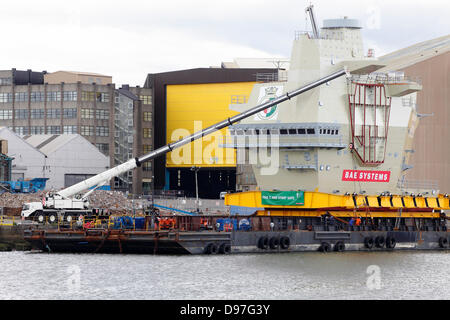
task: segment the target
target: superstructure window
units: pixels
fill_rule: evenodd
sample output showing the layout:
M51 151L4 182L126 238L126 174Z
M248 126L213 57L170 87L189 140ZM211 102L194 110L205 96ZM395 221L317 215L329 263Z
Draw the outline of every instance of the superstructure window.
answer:
M290 129L288 130L289 134L293 135L297 134L297 130L295 129Z
M315 134L315 129L307 129L307 134Z
M288 134L288 130L286 129L280 129L280 134L283 135L287 135Z

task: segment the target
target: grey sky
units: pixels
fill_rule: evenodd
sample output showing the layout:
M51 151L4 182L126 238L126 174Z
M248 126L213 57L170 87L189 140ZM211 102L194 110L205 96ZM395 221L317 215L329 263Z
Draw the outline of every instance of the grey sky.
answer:
M167 0L163 1L121 0L80 0L76 1L32 0L3 0L0 12L0 26L3 31L0 55L0 70L13 68L54 71L63 70L89 71L112 75L115 84L143 85L147 73L220 65L221 61L230 61L236 57L256 58L269 57L289 57L295 30L310 29L304 10L311 1L299 0L279 0L275 1L257 0L230 0L224 1L208 0ZM374 48L377 56L423 41L445 35L450 34L450 2L443 0L399 0L391 1L317 0L313 2L320 27L323 19L344 17L361 19L366 48Z

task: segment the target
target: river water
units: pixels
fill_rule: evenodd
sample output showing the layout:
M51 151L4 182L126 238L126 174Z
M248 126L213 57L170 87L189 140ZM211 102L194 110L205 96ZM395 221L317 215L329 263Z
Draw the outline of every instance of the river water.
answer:
M302 253L282 254L253 254L198 256L109 255L105 254L56 254L21 252L0 252L0 299L140 299L188 299L206 299L210 300L221 299L281 299L285 300L298 299L450 299L450 254L443 252L397 252Z

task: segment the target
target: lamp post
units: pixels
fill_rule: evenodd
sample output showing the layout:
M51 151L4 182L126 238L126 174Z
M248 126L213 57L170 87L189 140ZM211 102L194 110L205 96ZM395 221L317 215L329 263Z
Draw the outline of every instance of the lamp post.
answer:
M199 212L199 204L198 187L198 179L197 174L200 169L199 167L193 166L192 168L191 166L191 171L193 171L195 172L195 176L196 192L196 211Z

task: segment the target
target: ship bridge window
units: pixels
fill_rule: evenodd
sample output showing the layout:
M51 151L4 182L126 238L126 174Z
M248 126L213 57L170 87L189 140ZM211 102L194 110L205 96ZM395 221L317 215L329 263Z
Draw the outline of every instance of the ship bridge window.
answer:
M286 129L280 129L280 133L281 135L285 135L288 134L288 130Z
M311 129L307 129L307 134L315 134L315 129L309 128Z
M270 130L271 134L276 135L280 134L279 133L278 129L272 129Z
M289 129L289 134L297 134L297 130L295 129Z
M298 129L298 134L306 134L306 129Z
M259 135L260 134L260 130L259 129L255 129L255 135Z
M244 134L243 130L237 130L236 133L238 135L243 135Z
M235 130L229 130L230 134L231 135L235 135Z
M330 134L331 132L331 130L329 128L327 131L327 134Z
M245 134L248 135L252 135L253 134L253 130L251 129L247 130L245 130Z

